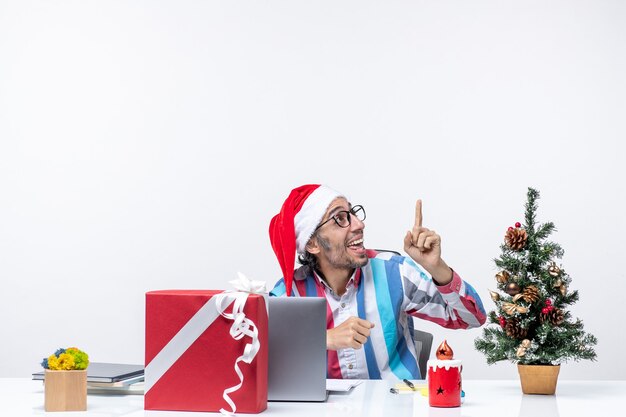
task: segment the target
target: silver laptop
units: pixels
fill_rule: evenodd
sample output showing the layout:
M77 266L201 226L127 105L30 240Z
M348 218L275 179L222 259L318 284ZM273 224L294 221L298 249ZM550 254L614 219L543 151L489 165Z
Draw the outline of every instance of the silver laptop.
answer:
M269 364L268 401L325 401L327 397L326 380L326 299L315 297L269 297Z

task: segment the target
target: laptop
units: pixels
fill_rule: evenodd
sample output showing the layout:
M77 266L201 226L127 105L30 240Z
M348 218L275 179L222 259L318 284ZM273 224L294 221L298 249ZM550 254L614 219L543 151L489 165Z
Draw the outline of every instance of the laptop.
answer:
M268 401L326 401L328 394L326 388L326 299L322 297L269 297L269 356Z

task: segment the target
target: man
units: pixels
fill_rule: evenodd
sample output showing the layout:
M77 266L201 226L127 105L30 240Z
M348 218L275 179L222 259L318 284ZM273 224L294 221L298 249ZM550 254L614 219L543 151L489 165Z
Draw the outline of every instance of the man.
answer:
M323 185L304 185L293 190L270 224L270 239L284 276L270 293L275 296L310 296L325 297L327 301L327 320L328 378L377 379L389 377L421 379L413 337L413 317L429 320L447 328L462 329L481 326L485 321L485 312L478 294L451 269L441 257L441 237L433 231L422 226L422 204L419 199L416 205L415 226L404 236L404 249L410 258L399 256L383 256L364 248L365 209L361 206L354 206L341 194ZM297 251L302 266L294 271L295 255Z

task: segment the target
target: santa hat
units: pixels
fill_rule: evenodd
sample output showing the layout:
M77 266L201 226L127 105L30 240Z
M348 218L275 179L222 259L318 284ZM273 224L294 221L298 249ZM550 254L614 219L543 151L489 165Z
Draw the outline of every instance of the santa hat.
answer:
M300 254L304 254L306 245L324 216L329 206L333 200L344 195L326 186L317 184L309 184L293 189L284 203L279 213L272 218L269 229L270 240L283 274L287 295L291 295L296 251Z

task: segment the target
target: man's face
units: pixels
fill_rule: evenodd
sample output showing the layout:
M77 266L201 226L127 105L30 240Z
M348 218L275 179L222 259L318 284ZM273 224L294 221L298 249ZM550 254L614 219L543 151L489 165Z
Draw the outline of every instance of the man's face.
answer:
M368 260L363 243L364 231L365 224L352 214L350 217L350 225L347 227L341 227L333 220L329 221L316 231L316 240L320 251L317 255L320 260L320 265L328 264L331 267L339 269L353 269L361 267L367 264ZM349 211L352 206L343 198L337 198L330 205L321 223L326 221L337 215L346 215L338 212Z

